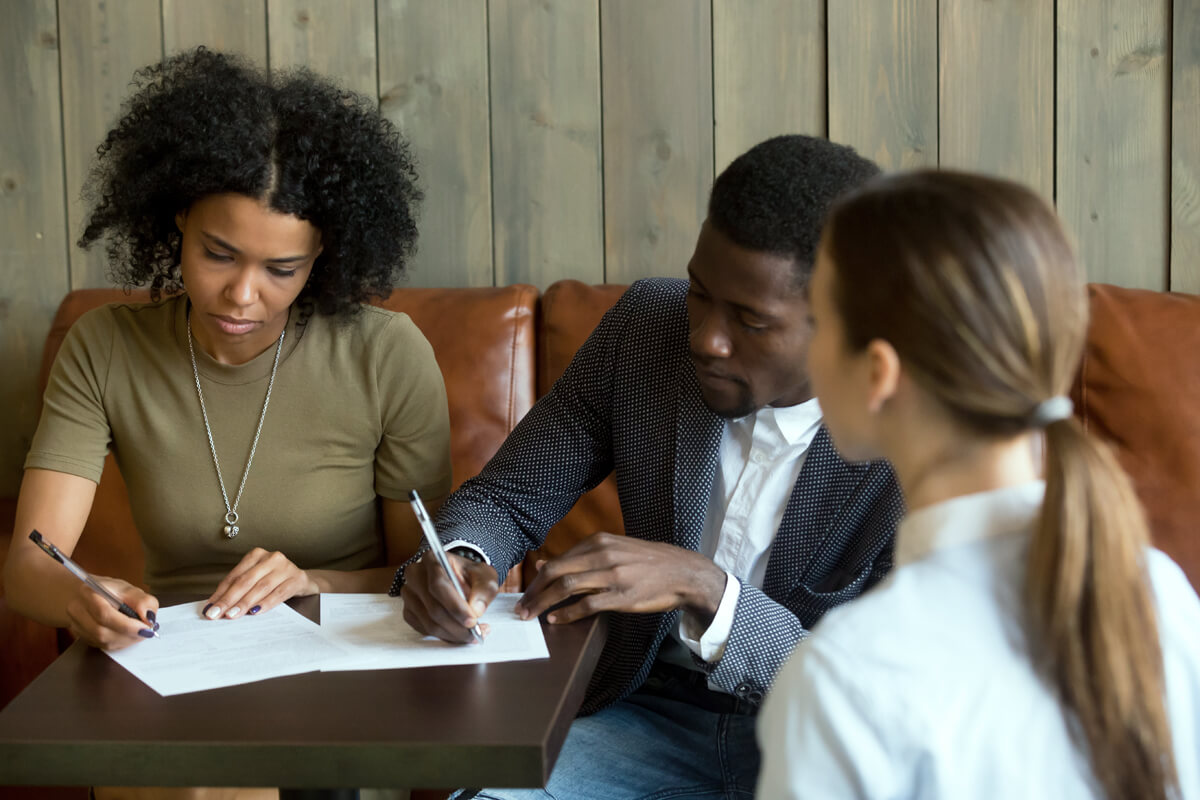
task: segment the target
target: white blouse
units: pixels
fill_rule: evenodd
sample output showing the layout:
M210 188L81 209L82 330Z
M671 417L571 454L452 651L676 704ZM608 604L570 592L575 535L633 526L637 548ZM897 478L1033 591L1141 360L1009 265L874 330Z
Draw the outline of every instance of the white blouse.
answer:
M1044 494L1044 484L1038 482L953 499L912 513L898 530L896 567L889 577L861 598L829 613L781 670L757 722L763 758L757 793L762 798L1087 798L1101 796L1084 753L1072 742L1064 715L1044 681L1035 674L1018 623L1027 546ZM1180 568L1162 552L1149 550L1146 563L1158 608L1173 745L1183 799L1200 800L1200 602Z

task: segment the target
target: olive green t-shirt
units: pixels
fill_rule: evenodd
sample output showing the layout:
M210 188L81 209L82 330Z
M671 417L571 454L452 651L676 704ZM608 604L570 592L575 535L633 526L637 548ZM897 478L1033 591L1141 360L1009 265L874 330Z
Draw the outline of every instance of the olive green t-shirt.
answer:
M127 485L133 516L146 551L146 583L153 592L208 593L253 546L282 552L301 568L353 570L382 565L386 559L376 496L404 500L412 488L431 499L446 496L451 484L448 411L444 383L430 346L408 316L368 306L349 323L314 314L298 332L295 311L289 321L270 401L238 510L240 533L232 540L223 535L225 508L203 422L187 345L187 299L181 296L149 304L114 304L85 313L70 329L51 372L40 422L24 466L63 472L99 481L106 452L111 449ZM212 435L230 503L237 492L261 412L276 349L274 345L248 363L229 367L195 350Z

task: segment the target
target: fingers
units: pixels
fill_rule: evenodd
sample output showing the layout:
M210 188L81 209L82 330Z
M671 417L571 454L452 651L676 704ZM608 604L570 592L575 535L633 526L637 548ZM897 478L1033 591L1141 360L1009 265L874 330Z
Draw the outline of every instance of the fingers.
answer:
M559 557L539 563L537 575L527 588L516 608L518 614L524 619L535 617L572 596L607 591L613 581L609 572L620 561L616 550L623 542L624 538L605 533L599 533L587 538Z
M492 601L499 590L497 573L490 565L472 563L451 555L450 561L469 600L464 602L444 572L432 557L418 561L407 568L403 593L405 621L417 631L450 642L463 643L473 641L472 627L478 622L478 618Z
M278 551L269 552L261 548L253 548L221 582L201 612L210 619L233 618L246 614L254 615L271 609L293 596L317 593L317 588L304 572Z
M158 607L158 600L123 581L112 579L98 579L112 594L129 605L144 617L140 620L131 619L120 612L105 598L84 584L80 584L79 589L67 603L68 628L74 636L93 646L108 650L117 650L152 637L156 624L145 616L147 611L154 615Z

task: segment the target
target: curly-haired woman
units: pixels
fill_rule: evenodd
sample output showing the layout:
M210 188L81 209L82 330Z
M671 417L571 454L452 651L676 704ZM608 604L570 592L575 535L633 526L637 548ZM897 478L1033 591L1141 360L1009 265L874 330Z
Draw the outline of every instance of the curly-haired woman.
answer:
M72 327L54 365L20 493L14 540L5 571L6 599L16 610L106 649L121 648L153 634L158 599L123 581L100 579L141 616L130 620L38 551L27 536L35 528L67 554L74 550L87 518L106 453L112 451L127 484L133 515L146 552L146 583L151 591L210 595L205 615L212 618L264 613L290 597L321 592L387 591L395 562L414 552L420 534L403 499L415 488L437 506L450 488L449 424L444 385L431 348L409 318L363 304L389 292L415 245L416 172L407 145L371 102L303 70L267 76L235 59L200 48L139 71L123 117L100 146L89 185L94 206L80 245L105 240L114 280L126 286L150 286L155 302L114 304L87 313Z

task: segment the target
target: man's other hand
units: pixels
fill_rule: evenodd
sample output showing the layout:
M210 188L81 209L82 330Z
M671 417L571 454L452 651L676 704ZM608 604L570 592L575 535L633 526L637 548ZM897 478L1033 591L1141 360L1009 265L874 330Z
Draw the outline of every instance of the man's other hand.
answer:
M552 623L567 623L604 611L640 613L664 612L682 608L696 616L698 622L707 627L718 608L725 588L727 574L702 554L669 544L653 542L603 532L594 534L560 556L543 563L516 607L517 613L527 620L571 598L578 598L575 602L554 610L547 619Z

